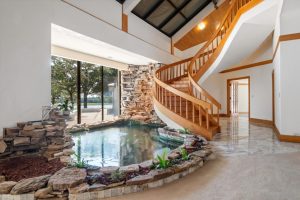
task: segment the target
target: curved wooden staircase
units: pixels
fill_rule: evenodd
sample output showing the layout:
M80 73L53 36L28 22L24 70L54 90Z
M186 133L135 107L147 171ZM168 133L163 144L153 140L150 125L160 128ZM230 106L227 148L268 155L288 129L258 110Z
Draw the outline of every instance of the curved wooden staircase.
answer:
M261 0L232 0L230 7L221 24L211 38L197 53L194 57L164 66L158 69L155 73L154 82L154 103L161 112L179 125L195 133L203 136L210 141L213 138L214 134L220 131L219 114L222 105L215 99L197 83L214 62L219 55L224 46L224 45L241 15L263 1Z

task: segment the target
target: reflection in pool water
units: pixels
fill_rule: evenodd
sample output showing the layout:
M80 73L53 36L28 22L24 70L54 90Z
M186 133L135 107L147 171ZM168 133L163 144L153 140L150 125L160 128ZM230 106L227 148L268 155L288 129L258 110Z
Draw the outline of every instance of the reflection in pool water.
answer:
M158 133L156 128L151 128L143 126L120 126L118 127L112 127L104 128L88 132L84 132L73 134L73 139L75 143L74 149L77 155L79 155L86 161L91 165L102 166L123 166L138 163L154 158L157 154L161 154L164 148L171 149L170 148L153 139L155 137L157 137Z

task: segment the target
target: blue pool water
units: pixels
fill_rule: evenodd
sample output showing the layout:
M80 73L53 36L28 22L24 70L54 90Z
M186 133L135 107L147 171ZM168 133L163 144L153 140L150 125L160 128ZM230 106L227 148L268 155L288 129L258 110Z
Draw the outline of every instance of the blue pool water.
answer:
M73 148L77 154L91 165L102 166L123 166L142 162L154 158L157 154L161 154L164 149L171 150L169 149L176 148L167 146L154 139L158 137L157 128L151 128L144 126L134 126L122 125L122 126L103 128L87 132L74 133L73 138L75 145Z

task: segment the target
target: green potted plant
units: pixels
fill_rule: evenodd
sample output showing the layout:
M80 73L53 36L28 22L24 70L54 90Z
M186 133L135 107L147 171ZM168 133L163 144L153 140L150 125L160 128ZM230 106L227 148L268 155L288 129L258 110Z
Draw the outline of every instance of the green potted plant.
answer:
M70 112L72 108L71 104L69 104L69 100L67 98L66 100L62 100L64 101L58 105L59 109L63 112L63 115L69 116L70 114Z

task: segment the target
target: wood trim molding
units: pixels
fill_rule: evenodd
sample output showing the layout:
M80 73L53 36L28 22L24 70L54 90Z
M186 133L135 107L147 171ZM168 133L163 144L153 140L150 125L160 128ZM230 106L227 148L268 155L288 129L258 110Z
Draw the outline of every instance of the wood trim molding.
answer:
M267 127L272 127L275 133L275 134L279 141L284 142L300 143L300 136L292 135L287 135L281 134L277 127L273 122L272 120L266 120L254 118L250 118L248 122L260 124Z
M244 77L236 77L238 78L227 79L227 103L226 101L227 105L227 116L229 117L231 116L230 107L230 82L234 80L248 79L248 116L250 120L250 115L251 111L250 110L251 106L250 108L251 100L250 95L251 81L250 76L246 76Z
M228 117L228 115L224 113L220 113L219 116L220 117ZM217 114L213 114L213 117L217 117L219 115Z
M272 60L274 60L275 57L277 53L278 48L280 43L283 42L287 41L296 40L300 39L300 33L294 33L292 34L280 35L278 39L276 44L275 51L274 51Z
M263 61L250 64L244 65L229 69L221 71L220 73L227 73L235 71L237 71L250 68L261 66L269 64L270 64L274 61L271 59L269 60L267 60Z
M287 142L300 143L300 136L286 135L281 134L275 124L274 124L273 128L277 137L279 141L283 142Z
M170 49L171 55L174 55L174 48L173 39L171 36L170 45Z
M278 40L276 44L275 51L274 51L272 59L267 60L258 62L245 65L240 66L233 68L221 71L220 73L227 73L235 71L242 70L254 67L263 66L263 65L272 64L278 49L280 43L282 42L295 40L299 40L300 38L300 33L293 33L295 34L291 34L283 35L279 36Z
M249 122L254 123L262 124L268 126L273 127L273 125L274 125L272 120L267 120L255 118L249 118Z
M128 15L127 15L123 13L122 14L122 31L129 33L128 32Z

